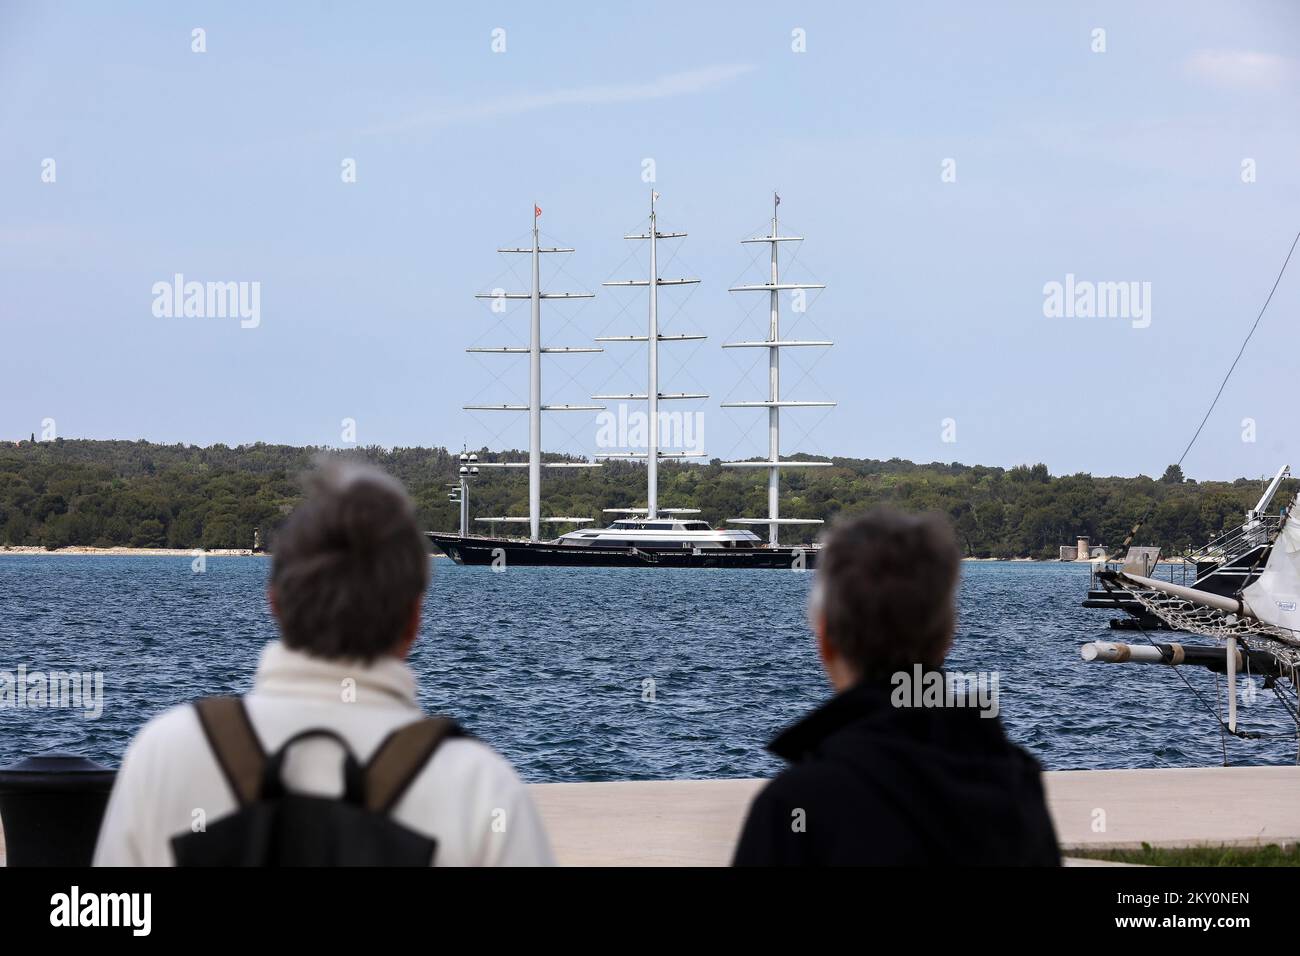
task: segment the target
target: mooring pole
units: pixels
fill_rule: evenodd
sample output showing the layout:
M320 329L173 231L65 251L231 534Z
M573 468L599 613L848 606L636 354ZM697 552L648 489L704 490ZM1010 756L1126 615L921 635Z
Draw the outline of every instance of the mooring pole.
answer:
M1227 640L1226 662L1227 666L1228 701L1228 728L1230 732L1235 733L1236 729L1237 709L1236 692L1237 656L1237 639L1230 636Z

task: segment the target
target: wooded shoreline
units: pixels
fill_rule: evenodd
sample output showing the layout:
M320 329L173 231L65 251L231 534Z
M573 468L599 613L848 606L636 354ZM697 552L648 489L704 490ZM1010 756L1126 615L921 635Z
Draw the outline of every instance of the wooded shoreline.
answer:
M57 439L0 444L0 547L164 549L168 551L251 551L256 528L269 549L277 528L301 497L301 477L321 456L336 455L370 462L401 479L415 500L421 528L450 531L458 526L457 507L446 494L460 463L446 448L330 448L256 444L236 447L169 445L145 442ZM1220 531L1238 526L1263 489L1264 478L1197 483L1172 467L1158 480L1147 477L1052 476L1043 463L1009 467L831 457L833 467L791 470L782 480L784 516L827 519L884 504L910 511L936 511L949 515L967 558L1055 560L1083 534L1095 545L1117 550L1135 524L1145 517L1134 543L1159 545L1167 556L1199 547ZM736 516L764 511L767 485L759 469L728 469L715 462L704 464L665 462L660 469L660 504L701 509L700 517L716 526ZM644 468L632 462L613 461L598 469L564 469L545 480L544 507L548 513L600 517L602 510L644 504ZM527 485L524 469L486 470L471 483L470 504L472 516L521 514L526 511ZM816 525L788 530L790 544L811 543L819 532ZM524 453L479 451L482 460L521 461ZM1289 501L1300 482L1288 480L1275 500ZM547 455L547 461L575 460L571 456Z

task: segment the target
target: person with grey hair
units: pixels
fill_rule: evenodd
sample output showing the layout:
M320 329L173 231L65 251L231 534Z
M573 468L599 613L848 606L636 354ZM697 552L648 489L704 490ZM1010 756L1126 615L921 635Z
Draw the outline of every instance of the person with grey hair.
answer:
M553 862L547 835L526 789L504 758L445 718L425 718L417 703L415 676L405 660L419 636L423 598L430 579L430 557L411 502L399 482L369 466L335 463L311 475L307 496L274 538L268 600L282 637L263 649L250 692L242 697L210 698L170 709L148 722L128 748L108 804L95 855L95 865L547 865Z
M959 675L942 669L955 634L960 555L949 521L938 515L912 516L885 508L836 524L820 554L808 612L819 656L835 697L776 737L768 749L788 762L787 768L760 791L750 807L734 857L734 865L1060 865L1059 850L1035 759L1007 739L998 718L998 674Z

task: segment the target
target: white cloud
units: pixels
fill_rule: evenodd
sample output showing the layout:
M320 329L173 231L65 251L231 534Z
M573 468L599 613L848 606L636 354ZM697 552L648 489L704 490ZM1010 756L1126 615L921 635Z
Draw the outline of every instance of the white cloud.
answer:
M461 122L568 106L594 106L656 99L701 93L726 84L754 69L753 65L717 65L664 75L644 83L580 87L548 91L520 93L468 103L452 104L419 113L365 130L366 133L391 133L423 128L444 126Z
M1294 61L1280 55L1256 51L1230 50L1204 50L1196 53L1187 60L1186 67L1190 74L1213 85L1229 89L1245 91L1272 91L1282 88L1296 73Z

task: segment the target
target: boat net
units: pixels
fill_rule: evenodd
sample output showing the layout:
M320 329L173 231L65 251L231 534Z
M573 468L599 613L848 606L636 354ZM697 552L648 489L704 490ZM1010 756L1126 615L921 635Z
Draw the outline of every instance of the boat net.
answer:
M1121 588L1151 614L1161 620L1172 629L1218 639L1237 638L1257 647L1261 642L1282 662L1294 669L1300 666L1300 635L1291 630L1262 622L1252 618L1202 606L1180 598L1128 588Z

